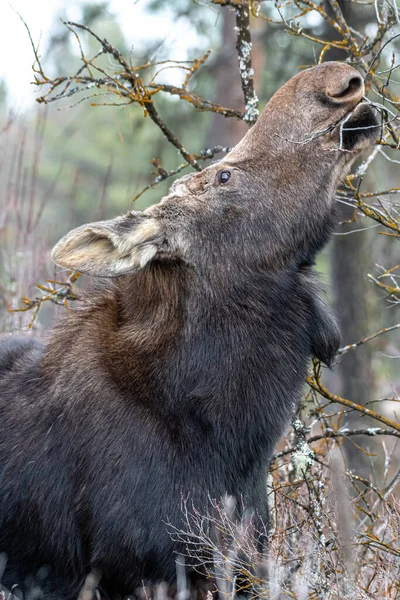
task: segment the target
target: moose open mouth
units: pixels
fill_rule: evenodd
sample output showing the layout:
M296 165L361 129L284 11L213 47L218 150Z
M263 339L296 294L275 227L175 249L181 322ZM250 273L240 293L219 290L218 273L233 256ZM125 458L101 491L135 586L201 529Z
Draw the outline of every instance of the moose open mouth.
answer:
M350 151L354 151L361 150L370 145L372 139L376 138L379 132L381 126L378 121L374 110L368 102L362 102L338 124L336 128L339 138L340 147L345 150Z

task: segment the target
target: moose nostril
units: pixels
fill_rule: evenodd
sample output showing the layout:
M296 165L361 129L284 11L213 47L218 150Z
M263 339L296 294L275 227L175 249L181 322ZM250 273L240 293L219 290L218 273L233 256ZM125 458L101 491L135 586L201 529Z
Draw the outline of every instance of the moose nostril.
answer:
M363 84L361 77L352 77L347 83L341 91L335 94L332 94L333 97L338 98L343 98L347 96L351 96L362 88Z
M364 83L362 77L358 75L355 75L336 83L336 85L331 87L334 89L327 90L328 95L332 98L339 102L341 101L346 102L350 100L361 99L364 92Z

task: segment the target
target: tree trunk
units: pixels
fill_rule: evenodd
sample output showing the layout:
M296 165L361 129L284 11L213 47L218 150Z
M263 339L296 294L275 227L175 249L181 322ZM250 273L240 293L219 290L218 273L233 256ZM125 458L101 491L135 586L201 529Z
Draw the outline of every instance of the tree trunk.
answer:
M370 231L365 231L354 233L349 232L362 228L362 224L358 221L351 222L354 216L354 209L343 204L337 203L336 233L330 246L331 284L334 295L334 308L339 320L342 336L342 345L354 343L370 333L368 326L368 314L366 301L370 258ZM372 367L371 346L366 344L339 357L338 363L334 368L334 373L330 380L330 387L333 392L358 404L364 405L373 398L374 380ZM348 459L349 468L364 477L370 473L370 458L362 453L349 438L343 442ZM349 3L339 0L340 6L347 22L357 30L362 29L365 24L354 11L353 6ZM360 414L349 413L344 424L351 428L360 426ZM343 60L347 57L341 50L334 48L327 53L326 60ZM362 426L368 426L367 419L362 417ZM363 441L352 438L358 445Z

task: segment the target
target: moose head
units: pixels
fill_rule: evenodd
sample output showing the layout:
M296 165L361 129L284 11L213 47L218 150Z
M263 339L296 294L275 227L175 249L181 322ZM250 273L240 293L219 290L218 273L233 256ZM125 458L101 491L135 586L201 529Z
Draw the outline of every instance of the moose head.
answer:
M54 248L52 258L58 265L96 276L113 277L135 272L155 260L181 260L201 272L212 272L214 266L233 262L238 266L265 266L269 269L279 269L312 261L315 253L324 243L331 228L332 208L335 190L352 162L362 149L369 145L376 134L377 123L373 110L363 101L364 83L359 73L347 64L328 62L299 73L281 88L268 103L258 121L236 147L220 161L205 168L199 173L187 175L173 184L168 195L158 204L142 212L133 211L116 219L83 225L66 235Z

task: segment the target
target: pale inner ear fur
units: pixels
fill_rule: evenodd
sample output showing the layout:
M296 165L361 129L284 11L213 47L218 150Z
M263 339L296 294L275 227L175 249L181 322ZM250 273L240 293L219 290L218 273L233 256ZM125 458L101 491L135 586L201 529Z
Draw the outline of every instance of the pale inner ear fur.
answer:
M111 277L131 273L142 268L155 257L164 239L159 223L153 217L135 223L134 219L130 217L119 217L115 220L91 224L77 228L61 239L52 251L52 258L55 263L66 268L97 276Z

